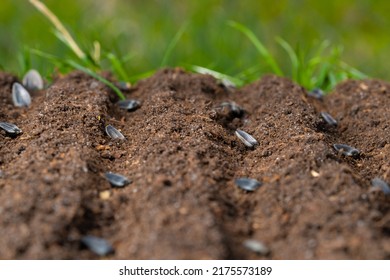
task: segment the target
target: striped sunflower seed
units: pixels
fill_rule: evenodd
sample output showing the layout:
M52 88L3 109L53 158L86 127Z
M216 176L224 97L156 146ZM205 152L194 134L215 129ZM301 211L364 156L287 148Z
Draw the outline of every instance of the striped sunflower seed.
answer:
M334 144L333 146L336 151L343 154L343 155L351 157L357 157L360 155L360 151L357 149L353 147L349 146L345 144Z
M38 71L34 69L32 69L28 71L23 78L23 82L22 82L24 86L27 90L35 91L36 90L42 90L44 86L44 83L42 78Z
M122 100L117 103L120 108L129 111L133 111L139 108L141 104L139 101L131 99L127 99L129 100Z
M105 239L90 235L85 235L87 236L82 237L81 242L91 251L96 254L100 256L105 256L109 254L114 252L114 250L111 244L106 240Z
M122 133L117 130L116 128L111 125L107 125L105 129L106 132L108 136L109 136L113 139L117 139L124 140L125 138Z
M22 133L22 130L15 125L10 123L2 122L0 122L0 128L7 132L8 134L15 135Z
M321 115L323 119L324 119L326 123L332 126L337 126L338 123L337 122L329 113L325 112L321 112Z
M240 188L247 191L253 191L257 189L261 186L261 183L258 181L254 179L248 178L239 178L235 180L235 184Z
M131 183L132 181L126 177L117 173L107 172L106 174L105 172L105 177L109 182L112 186L121 188Z
M253 148L259 144L255 138L249 134L244 131L237 129L235 132L236 136L244 143L244 145L250 148Z
M16 82L15 82L12 87L12 97L14 105L18 107L28 107L31 103L31 97L28 91L20 84Z

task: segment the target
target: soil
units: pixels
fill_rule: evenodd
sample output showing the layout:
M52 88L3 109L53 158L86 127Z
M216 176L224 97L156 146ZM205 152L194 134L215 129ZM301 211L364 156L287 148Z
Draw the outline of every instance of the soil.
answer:
M187 73L180 69L165 69L125 91L127 97L141 101L141 108L131 113L118 108L115 95L103 84L79 72L59 78L47 89L32 94L32 105L28 108L13 107L10 88L17 78L5 73L0 73L0 121L16 124L24 132L15 138L0 130L0 259L325 259L390 259L390 196L372 190L370 181L377 176L390 182L390 84L378 80L345 81L321 101L308 97L305 89L284 78L269 76L240 89L226 88L211 76ZM115 253L101 257L88 250L80 241L86 234L104 238L112 244ZM109 171L127 176L133 183L123 188L112 187L103 175ZM262 186L252 193L236 187L234 180L241 177L249 177L262 182ZM237 127L251 134L260 144L254 149L247 148L234 134ZM362 154L356 158L346 157L334 150L335 143L347 144L360 150ZM248 239L260 241L269 248L269 254L258 254L242 245ZM232 100L246 111L242 116L235 116L219 104ZM111 140L104 131L109 123L121 131L127 140ZM326 125L320 114L323 110L329 113L340 123L336 128Z

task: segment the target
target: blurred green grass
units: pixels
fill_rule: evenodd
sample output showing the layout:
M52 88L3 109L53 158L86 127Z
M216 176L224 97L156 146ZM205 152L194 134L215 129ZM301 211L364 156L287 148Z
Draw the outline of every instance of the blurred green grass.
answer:
M183 33L166 61L166 66L179 66L200 65L233 76L246 71L253 67L256 73L271 71L261 59L250 41L227 24L228 19L242 23L254 32L277 58L283 70L288 73L291 69L288 57L275 41L275 37L281 37L293 46L308 52L325 40L329 40L332 44L345 46L342 60L372 77L390 80L387 62L387 57L390 52L390 38L388 34L390 19L386 12L390 10L390 2L385 0L369 1L360 0L356 1L349 0L307 1L300 0L290 1L283 0L270 2L257 0L235 1L208 0L188 1L93 0L71 1L45 0L44 2L62 21L82 46L91 49L94 41L99 41L103 50L113 52L119 57L129 57L124 67L129 77L135 77L143 73L159 68L175 35L185 26ZM51 24L26 0L2 0L0 11L0 67L20 75L22 71L18 58L26 47L30 47L65 58L72 58L73 54L54 36ZM46 77L53 72L54 67L48 60L32 55L32 67L38 68ZM111 64L106 62L107 68Z

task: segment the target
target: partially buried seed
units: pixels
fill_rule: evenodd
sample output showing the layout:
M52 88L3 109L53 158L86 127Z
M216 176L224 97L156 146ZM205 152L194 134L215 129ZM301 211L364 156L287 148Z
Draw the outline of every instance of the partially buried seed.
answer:
M230 116L233 117L241 118L244 114L244 110L234 102L223 102L217 107L216 108L216 109L220 109L227 108L228 111Z
M18 107L28 107L31 103L31 97L28 91L20 84L16 82L15 82L12 87L12 97L14 105Z
M240 178L235 180L235 184L240 188L247 191L253 191L257 189L261 186L261 183L258 181L254 179L248 178Z
M7 132L8 134L15 135L22 133L22 130L15 125L10 123L2 122L0 122L0 128Z
M345 144L334 144L333 146L336 151L341 153L346 156L354 157L358 157L360 155L360 151L357 149L353 147L349 146Z
M324 119L326 123L332 126L337 126L338 123L337 122L329 113L325 112L321 112L321 115L323 119Z
M140 102L136 100L129 99L127 100L122 100L117 103L120 108L129 111L133 111L139 108L141 104Z
M267 255L269 252L269 248L259 241L251 239L250 239L243 241L243 246L252 251L258 254L263 255Z
M23 84L26 89L34 91L37 90L42 90L44 86L43 80L39 72L34 69L32 69L28 71L23 78Z
M117 130L116 128L111 125L107 125L105 129L108 136L109 136L113 139L119 139L124 140L125 138L122 133Z
M244 143L244 145L250 148L253 148L259 144L255 138L249 134L244 131L237 129L235 132L236 136Z
M323 90L322 90L318 88L314 89L308 92L308 96L313 97L317 99L322 99L324 97L324 93Z
M386 182L379 178L374 178L371 182L373 191L374 190L380 190L386 195L390 195L390 188L388 184Z
M106 174L105 172L105 177L109 182L112 186L121 188L131 183L131 180L124 176L116 173L108 172Z
M105 239L89 235L82 237L81 242L90 250L100 256L105 256L109 254L114 252L114 250L111 244L107 241Z

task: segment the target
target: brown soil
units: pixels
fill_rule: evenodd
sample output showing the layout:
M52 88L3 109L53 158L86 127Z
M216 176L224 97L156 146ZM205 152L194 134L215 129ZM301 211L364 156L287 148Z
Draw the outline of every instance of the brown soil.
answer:
M131 113L116 108L114 95L104 85L78 72L59 79L46 90L32 94L33 102L29 109L12 106L11 87L16 78L4 73L0 74L0 121L15 123L24 133L13 138L0 131L0 259L99 259L81 244L80 239L87 234L102 237L112 243L116 252L103 258L112 259L385 259L390 259L390 196L370 190L370 180L377 176L390 182L390 84L373 80L344 82L321 102L307 97L305 90L286 79L270 76L238 90L225 89L211 76L186 73L179 69L161 71L127 91L128 97L142 101L141 108ZM124 174L134 182L124 188L114 188L103 178L106 171ZM234 101L247 111L242 118L233 118L216 107L224 101ZM254 150L246 148L233 133L238 127L256 137L260 145ZM264 183L257 191L249 192L239 189L233 182L240 177L254 178ZM331 146L336 143L344 143L359 149L363 154L357 159L341 156ZM258 255L242 245L247 238L262 241L271 250L267 256ZM103 130L108 123L119 129L127 140L111 140ZM340 122L337 128L326 127L320 115L320 111L327 111Z

